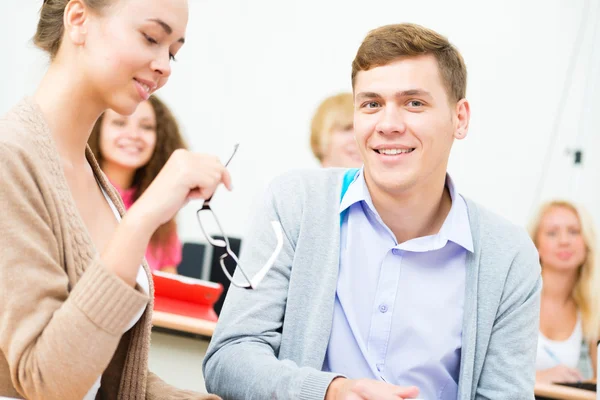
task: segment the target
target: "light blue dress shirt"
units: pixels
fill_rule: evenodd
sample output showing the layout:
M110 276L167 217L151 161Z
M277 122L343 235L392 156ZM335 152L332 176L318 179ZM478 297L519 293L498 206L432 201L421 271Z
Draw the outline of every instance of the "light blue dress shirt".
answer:
M371 378L403 386L414 385L420 388L420 399L457 399L458 380L460 365L465 281L466 253L474 250L466 203L457 192L449 175L445 181L453 202L450 211L438 234L417 238L398 244L393 233L383 222L374 207L361 169L340 202L341 227L340 248L340 265L332 328L323 370L336 372L351 378Z

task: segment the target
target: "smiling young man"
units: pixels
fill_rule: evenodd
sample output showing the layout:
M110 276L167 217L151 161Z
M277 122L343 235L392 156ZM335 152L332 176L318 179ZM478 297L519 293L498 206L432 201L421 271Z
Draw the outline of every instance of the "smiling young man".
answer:
M471 108L465 98L467 70L460 54L442 35L414 24L384 26L367 34L351 67L355 103L354 130L365 166L359 170L322 170L289 173L273 182L249 232L240 266L250 275L261 269L276 245L268 222L281 221L286 242L276 264L256 290L230 289L203 366L208 390L229 399L396 399L400 398L449 399L533 399L534 373L541 283L538 255L526 232L461 196L446 171L452 143L467 136Z

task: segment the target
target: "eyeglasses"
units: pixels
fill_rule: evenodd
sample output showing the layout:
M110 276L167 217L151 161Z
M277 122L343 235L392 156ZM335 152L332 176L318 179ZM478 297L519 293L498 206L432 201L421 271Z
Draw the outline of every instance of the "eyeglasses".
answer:
M271 225L277 240L277 244L275 250L262 268L251 278L241 266L238 258L231 248L228 237L225 234L214 212L210 206L211 197L205 200L203 206L196 213L199 225L202 232L209 244L216 248L224 249L225 252L220 256L219 262L224 273L233 285L239 288L250 289L256 289L259 284L268 272L273 266L283 246L283 237L281 225L279 221L271 221ZM236 281L225 265L225 258L231 257L240 273L241 282ZM208 226L216 226L221 236L208 235L206 228ZM224 166L227 167L237 151L239 144L236 144L232 154Z

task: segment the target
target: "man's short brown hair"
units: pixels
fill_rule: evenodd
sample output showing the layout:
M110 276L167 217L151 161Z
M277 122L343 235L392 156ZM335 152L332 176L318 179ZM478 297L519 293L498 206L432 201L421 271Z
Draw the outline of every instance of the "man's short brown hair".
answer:
M407 57L431 54L436 58L442 81L446 88L450 100L456 102L466 97L467 71L463 58L456 48L443 36L434 31L419 25L405 23L383 26L369 32L359 48L352 65L352 84L354 88L356 76L359 71L366 71L372 68L386 65L402 57Z

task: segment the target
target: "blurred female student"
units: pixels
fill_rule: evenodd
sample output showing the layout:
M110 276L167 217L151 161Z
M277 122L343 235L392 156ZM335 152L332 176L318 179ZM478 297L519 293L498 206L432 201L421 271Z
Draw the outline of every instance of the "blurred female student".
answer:
M542 270L543 285L541 301L540 329L539 334L536 367L536 380L542 382L575 382L594 377L597 354L596 344L600 333L600 305L599 300L600 274L596 264L596 238L590 217L579 207L567 201L554 201L541 206L537 214L530 224L530 233L539 253Z
M139 105L134 113L128 116L119 114L111 110L105 111L96 122L88 143L103 171L121 196L126 209L130 208L143 194L157 176L175 150L186 148L176 120L166 104L154 95ZM177 234L177 225L174 217L156 230L145 253L145 257L151 270L175 273L182 256L182 246Z
M313 153L323 167L357 168L362 166L362 160L354 137L353 122L354 105L352 93L341 93L327 98L318 106L311 123L311 131L310 142Z

